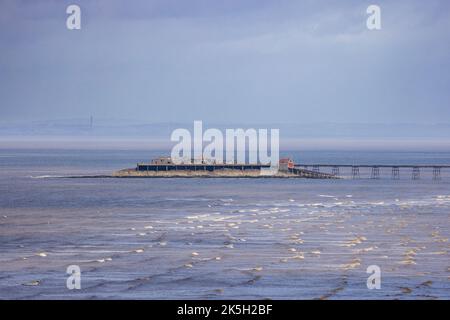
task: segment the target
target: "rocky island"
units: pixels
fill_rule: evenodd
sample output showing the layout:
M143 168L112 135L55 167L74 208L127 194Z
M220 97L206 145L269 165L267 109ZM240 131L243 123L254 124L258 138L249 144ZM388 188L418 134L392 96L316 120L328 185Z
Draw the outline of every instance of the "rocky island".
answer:
M124 169L117 171L112 174L113 177L125 178L136 177L142 178L153 177L162 177L167 178L171 177L184 178L192 177L241 178L304 178L327 179L335 179L339 177L330 174L307 170L295 167L294 163L291 159L285 158L280 160L277 170L273 170L270 165L258 164L240 164L236 163L230 164L220 164L205 160L197 161L199 162L191 161L179 164L175 164L170 157L160 157L151 161L151 163L138 163L135 168Z

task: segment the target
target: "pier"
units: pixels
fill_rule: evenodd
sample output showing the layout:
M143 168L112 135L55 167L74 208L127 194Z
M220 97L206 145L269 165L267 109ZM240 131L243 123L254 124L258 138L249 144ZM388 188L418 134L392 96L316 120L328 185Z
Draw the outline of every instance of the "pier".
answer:
M372 179L390 178L394 180L407 179L417 180L430 178L433 180L441 180L442 176L450 178L450 174L442 175L443 170L450 169L450 164L350 164L328 163L312 163L308 164L304 163L296 164L291 158L283 158L279 160L278 172L273 176L290 177L295 177L319 179L333 179L348 178L357 179L361 178ZM196 161L191 159L179 164L173 162L170 157L159 157L148 163L138 163L135 169L127 169L120 175L158 176L213 176L254 177L268 175L263 172L271 169L271 165L258 163L254 164L242 163L219 163L210 159L200 159Z
M362 178L362 174L360 169L364 169L365 173L365 177L372 179L380 179L382 176L382 171L394 180L399 180L401 176L409 177L413 180L417 180L421 179L421 173L426 172L430 175L433 180L441 180L441 171L445 169L450 169L450 165L438 164L428 165L430 164L333 164L328 163L324 164L296 164L295 168L301 168L307 170L311 167L313 172L320 173L328 172L337 177L348 176L354 179ZM348 173L347 175L343 174L344 169Z

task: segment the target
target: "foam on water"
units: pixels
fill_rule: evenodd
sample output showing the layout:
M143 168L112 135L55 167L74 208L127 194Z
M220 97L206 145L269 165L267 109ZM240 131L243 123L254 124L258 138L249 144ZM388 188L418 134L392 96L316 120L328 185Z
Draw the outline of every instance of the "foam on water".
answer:
M34 157L39 157L38 151L29 159L24 155L2 158L0 164L9 168L0 172L0 203L3 217L0 221L0 298L102 298L290 298L450 298L449 271L449 235L450 185L448 180L432 181L351 180L329 181L289 179L158 179L59 179L29 178L51 176L54 171L62 176L91 172L100 159L115 158L106 153L74 168L42 155L48 168L37 167ZM81 266L83 291L68 291L65 286L66 267L73 264ZM382 290L375 291L366 289L366 268L370 265L379 265L383 273ZM116 164L118 169L140 160L135 158ZM22 167L29 168L30 172L23 172Z

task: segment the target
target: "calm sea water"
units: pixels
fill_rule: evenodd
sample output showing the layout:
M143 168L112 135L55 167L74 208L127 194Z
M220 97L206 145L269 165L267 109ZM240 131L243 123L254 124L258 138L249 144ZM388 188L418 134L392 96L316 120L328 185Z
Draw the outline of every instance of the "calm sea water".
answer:
M450 172L443 171L441 181L432 181L430 172L422 172L420 180L412 181L410 171L401 171L401 181L390 180L390 171L382 171L382 180L365 179L371 174L361 170L361 179L323 180L283 179L158 179L66 178L72 175L106 174L158 156L161 152L113 150L2 150L0 156L0 299L108 298L141 299L222 299L227 298L270 299L346 299L450 299L449 215L450 211ZM450 163L450 153L285 152L300 162L314 162L399 164ZM66 267L77 264L81 269L81 290L69 290L66 286ZM368 290L366 267L377 264L381 271L381 289Z

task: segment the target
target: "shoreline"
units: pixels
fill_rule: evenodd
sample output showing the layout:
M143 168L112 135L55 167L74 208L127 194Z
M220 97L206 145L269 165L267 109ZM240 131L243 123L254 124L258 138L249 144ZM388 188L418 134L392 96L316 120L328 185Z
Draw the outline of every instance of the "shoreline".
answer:
M275 174L263 174L258 170L251 170L245 172L237 171L232 172L224 170L225 171L220 170L213 172L187 171L167 172L148 172L144 171L142 172L131 169L125 169L111 173L113 174L91 175L81 175L63 176L47 177L50 178L59 178L82 179L89 179L112 178L127 179L166 178L207 178L211 179L218 178L241 178L258 179L262 178L271 179L342 179L341 177L337 177L330 174L323 173L317 176L311 176L306 172L303 174L296 174L283 172L279 172Z

